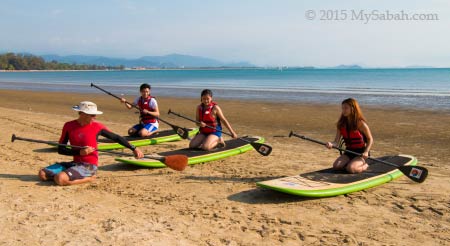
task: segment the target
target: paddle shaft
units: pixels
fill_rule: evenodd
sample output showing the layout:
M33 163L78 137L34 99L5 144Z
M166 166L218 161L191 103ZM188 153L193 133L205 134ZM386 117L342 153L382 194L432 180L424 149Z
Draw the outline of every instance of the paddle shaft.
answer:
M113 94L110 92L100 87L95 85L96 84L91 83L91 87L94 87L98 89L115 98L119 100L121 100L123 99L117 96L118 95ZM130 105L136 109L140 111L142 111L138 106L128 102L129 101L126 101L124 102ZM175 126L172 124L158 117L155 117L162 122L167 124L173 127Z
M310 141L316 143L326 146L326 143L318 140L312 139L308 137L291 132L289 135L289 137L291 136L295 136L302 139ZM369 160L371 160L383 163L384 164L396 167L402 167L399 165L397 165L393 163L387 162L379 159L368 157ZM344 149L338 147L333 145L332 148L349 153L354 155L361 156L363 154L352 151Z
M20 140L29 142L42 143L51 145L60 146L66 147L84 149L82 148L87 148L87 146L79 146L66 144L56 143L58 142L40 140L27 138L19 137L18 137L14 134L13 133L11 141L13 142L16 140ZM133 154L118 152L111 151L105 150L95 149L96 151L114 154L120 155L133 156L135 156ZM159 157L147 155L144 155L145 158L160 160L164 159L162 158L164 157Z
M257 152L264 156L268 156L271 152L272 151L272 147L266 144L253 142L248 140L241 137L240 137L236 139L238 139L245 142L250 144ZM173 114L177 116L195 123L199 124L202 122L197 121L187 117L174 112L169 109L168 114ZM219 130L211 126L206 125L207 128L213 129L217 131L233 137L233 135L229 133Z
M134 154L128 153L118 152L105 150L101 150L97 149L97 151L100 151L105 153L109 153L117 155L123 155L133 157L135 157ZM143 157L148 159L152 159L161 161L163 162L165 157L161 157L149 155L144 155Z
M187 117L174 112L169 109L168 114L173 114L184 119L188 120L197 124L201 124L201 122ZM233 137L233 135L231 133L225 132L221 130L219 130L211 126L207 125L205 127L215 130L229 136ZM240 139L246 142L250 143L252 141L245 140L247 139L239 138Z

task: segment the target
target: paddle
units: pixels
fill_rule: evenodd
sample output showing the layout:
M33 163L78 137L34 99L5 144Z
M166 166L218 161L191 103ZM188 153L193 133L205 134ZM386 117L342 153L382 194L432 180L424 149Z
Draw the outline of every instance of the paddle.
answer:
M242 138L237 138L240 140L248 143L259 153L264 156L268 156L271 152L272 151L272 147L266 144L254 142L249 141L241 137ZM177 116L195 123L200 124L200 122L187 117L174 112L169 109L168 114L173 114ZM206 125L206 127L210 128L227 135L232 136L234 136L232 134L219 130L211 126Z
M158 117L157 118L157 119L166 124L170 126L181 138L186 139L189 137L189 130L185 128L174 125ZM98 86L91 83L91 87L94 87L117 99L120 100L122 99L116 95L113 94L108 91L105 90ZM142 110L136 105L134 105L130 103L127 101L124 102L129 105L130 105L136 109L140 111Z
M428 174L428 170L426 168L419 166L402 166L375 158L368 157L369 160L371 160L379 162L383 164L393 166L397 168L406 176L412 180L416 182L423 183L426 178ZM307 137L302 135L299 135L291 131L289 135L289 137L295 136L296 137L316 143L326 146L326 143L313 139ZM359 153L333 146L333 148L342 151L353 154L359 156L363 155Z
M188 163L188 157L185 155L178 155L162 156L144 155L144 158L152 159L157 160L163 163L170 168L175 170L180 171L184 170ZM82 149L87 147L64 144L61 144L56 142L39 140L19 137L13 134L11 138L11 142L14 142L16 140L20 140L29 142L42 143L57 146L61 146L73 148L77 148ZM117 152L112 151L102 150L96 149L97 151L102 152L113 154L130 156L134 156L133 154Z

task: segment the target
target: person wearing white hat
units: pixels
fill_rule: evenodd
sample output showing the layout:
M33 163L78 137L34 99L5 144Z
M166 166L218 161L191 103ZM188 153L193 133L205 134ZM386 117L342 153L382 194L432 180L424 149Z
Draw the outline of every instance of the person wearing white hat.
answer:
M59 162L49 166L40 170L38 175L42 181L53 180L59 185L70 185L79 184L95 180L98 163L97 138L100 135L110 139L132 150L136 158L143 158L143 153L132 145L124 138L110 131L101 123L96 121L94 117L104 113L97 109L97 105L94 102L84 101L72 109L78 112L78 118L74 120L65 123L62 132L59 143L64 144L70 143L70 145L79 146L86 146L80 149L74 148L67 148L63 146L58 146L58 153L60 154L73 156L73 161L69 162Z

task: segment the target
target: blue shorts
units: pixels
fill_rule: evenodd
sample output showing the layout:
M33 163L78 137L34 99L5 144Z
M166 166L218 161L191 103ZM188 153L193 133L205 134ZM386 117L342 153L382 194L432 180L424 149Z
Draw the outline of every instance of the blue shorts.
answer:
M215 135L220 138L222 135L222 129L221 125L218 125L216 128L218 131L211 133L214 135Z
M158 123L152 123L144 124L140 123L133 126L133 128L137 131L135 132L139 132L140 130L145 128L148 132L156 132L154 131L158 130L158 125L159 127Z
M61 163L56 163L47 167L46 167L42 170L45 172L47 180L48 179L52 179L58 174L62 172L65 172L68 176L70 181L81 179L95 175L97 171L97 166L92 164L87 163L65 162L59 162Z
M223 137L222 136L222 127L219 125L215 128L220 131L218 131L208 134L200 133L203 134L206 136L211 135L209 134L215 135L219 138Z

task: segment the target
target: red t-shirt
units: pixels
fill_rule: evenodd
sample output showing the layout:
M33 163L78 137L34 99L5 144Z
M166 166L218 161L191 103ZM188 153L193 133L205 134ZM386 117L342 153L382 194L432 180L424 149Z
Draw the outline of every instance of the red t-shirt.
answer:
M87 125L81 126L76 119L65 123L62 132L59 143L66 144L67 142L66 136L68 136L68 141L69 139L71 145L80 146L89 146L93 148L97 149L97 138L99 134L102 129L108 130L104 125L98 122L94 121ZM80 156L82 155L75 155L73 158L75 162L80 162L92 164L98 166L98 151L94 151L88 155Z

